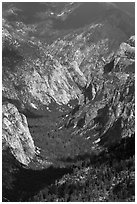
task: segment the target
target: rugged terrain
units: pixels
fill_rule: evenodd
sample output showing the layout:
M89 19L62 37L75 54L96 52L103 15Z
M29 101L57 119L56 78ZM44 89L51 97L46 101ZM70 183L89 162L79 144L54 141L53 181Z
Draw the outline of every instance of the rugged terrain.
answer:
M4 11L3 26L3 68L2 72L3 86L3 156L4 180L3 184L4 194L4 200L9 199L13 201L21 199L27 200L34 195L45 186L56 182L51 189L53 198L43 198L42 196L40 201L61 201L61 199L72 201L82 200L75 195L68 198L61 197L52 190L62 182L68 185L71 179L72 184L75 183L75 176L78 182L80 172L84 172L85 179L83 185L89 180L90 175L100 176L98 164L100 162L104 171L109 171L112 177L127 178L128 172L134 181L134 151L125 154L130 146L134 147L135 106L134 85L135 51L134 21L132 17L112 5L94 4L98 11L103 11L94 19L90 20L86 17L80 25L76 22L81 14L82 9L88 8L86 4L67 4L56 10L53 4L46 14L46 21L35 24L31 24L27 22L17 21L10 22L7 16L9 11L8 9ZM84 201L111 201L115 200L122 201L134 200L134 190L127 195L119 198L111 196L103 197L107 190L98 195L88 196ZM23 180L29 176L36 178L41 180L32 191L27 194L27 183L25 187ZM44 24L49 25L49 20L53 8L55 9L51 27L45 31ZM23 178L20 183L23 187L19 188L17 197L13 195L20 179L21 174ZM9 188L7 188L5 183L7 173L10 178L10 174L15 175L9 181ZM115 161L121 166L121 170L118 170L118 175L112 172L117 170L115 166ZM117 182L113 181L109 182L108 189L112 185L112 193ZM42 178L52 177L49 172L54 175L52 179L43 183ZM116 149L121 152L121 158L117 158ZM74 19L76 27L69 27ZM60 181L56 180L60 178L64 174L69 175L64 177ZM45 39L39 33L41 32L46 33ZM103 158L104 163L101 163L97 158ZM9 160L11 170L6 166ZM129 172L124 169L123 163L127 169L130 166ZM52 33L50 39L47 36L50 31ZM106 163L112 159L112 164ZM132 188L134 189L134 183L132 182ZM86 10L89 16L90 11ZM122 182L121 190L124 184ZM67 29L64 25L68 25Z

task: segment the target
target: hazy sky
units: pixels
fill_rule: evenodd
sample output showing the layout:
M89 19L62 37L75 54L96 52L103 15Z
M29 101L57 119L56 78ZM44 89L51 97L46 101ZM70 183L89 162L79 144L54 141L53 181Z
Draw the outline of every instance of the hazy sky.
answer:
M106 11L107 6L111 6L110 7L115 13L115 8L114 10L112 9L117 7L124 11L125 11L130 14L130 16L134 17L135 15L135 3L133 2L101 2L103 3L95 2L85 2L80 6L70 15L68 17L65 21L60 20L56 20L51 17L49 19L46 13L47 11L51 11L57 13L62 10L62 9L66 4L67 3L59 2L55 2L57 3L51 2L47 2L43 3L39 2L12 2L8 3L3 3L3 14L7 15L8 20L11 21L21 21L27 24L32 24L48 20L54 21L54 27L59 29L72 28L82 26L85 24L83 23L89 23L94 21L100 17L101 20L105 14L106 16L107 9ZM10 8L14 9L12 14L12 9L10 13ZM15 11L15 15L13 14Z
M128 12L134 16L135 16L135 3L133 2L116 2L114 3L122 9Z

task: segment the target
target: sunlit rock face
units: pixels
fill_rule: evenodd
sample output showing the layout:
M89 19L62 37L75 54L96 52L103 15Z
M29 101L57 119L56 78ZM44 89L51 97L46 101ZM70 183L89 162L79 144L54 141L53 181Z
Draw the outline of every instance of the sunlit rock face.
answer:
M2 107L3 115L2 122L3 120L2 127L2 131L3 145L3 149L10 148L11 151L15 158L21 163L25 165L28 165L35 155L35 147L34 142L30 134L26 117L22 114L19 113L17 109L14 105L9 103L5 103Z
M57 40L50 45L45 47L43 47L42 43L37 46L36 42L22 42L22 38L15 32L8 28L7 27L7 23L4 27L3 36L5 43L3 49L3 63L4 67L3 76L3 95L7 98L18 100L23 106L26 105L38 110L42 105L48 105L53 101L60 105L63 104L67 104L71 100L76 99L80 100L83 93L82 89L88 86L93 77L94 73L101 77L103 72L103 68L106 63L110 62L118 45L122 39L127 39L123 32L119 32L119 37L115 41L116 30L111 31L112 27L108 24L94 24L84 29L72 33L66 36L61 40Z

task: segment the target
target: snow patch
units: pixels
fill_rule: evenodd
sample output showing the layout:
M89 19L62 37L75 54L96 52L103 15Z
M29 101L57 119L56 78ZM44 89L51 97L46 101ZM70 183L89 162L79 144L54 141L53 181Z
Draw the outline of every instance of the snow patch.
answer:
M35 104L31 103L31 105L34 109L38 109L37 108Z
M102 140L99 138L92 143L96 144Z
M64 13L63 11L62 13L57 15L59 17L65 14Z

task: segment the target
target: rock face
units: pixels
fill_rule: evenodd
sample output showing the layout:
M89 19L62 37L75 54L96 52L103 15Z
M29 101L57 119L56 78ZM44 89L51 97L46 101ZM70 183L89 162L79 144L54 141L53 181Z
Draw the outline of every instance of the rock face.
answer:
M123 27L123 20L117 23L113 13L110 18L97 21L82 28L75 29L57 39L51 43L47 44L36 38L29 37L28 32L35 32L35 26L24 25L18 22L14 25L10 24L7 20L3 20L3 115L3 135L5 143L10 147L13 154L21 163L28 165L35 154L35 146L33 140L35 141L36 145L42 148L44 156L48 161L60 161L62 158L75 157L82 154L89 154L95 151L100 151L113 143L119 142L121 138L134 136L134 116L135 118L134 107L135 102L134 93L134 78L135 56L135 36L129 37L129 32L126 32L127 28ZM27 126L26 116L28 121Z
M111 137L111 141L115 140L118 135L123 137L130 136L134 133L134 115L135 117L134 108L135 99L134 96L134 66L135 60L134 58L135 54L134 41L134 37L131 37L127 43L122 43L119 50L116 53L111 61L104 66L101 74L94 73L92 80L89 86L85 89L84 94L86 102L84 106L80 107L73 116L71 123L74 124L75 129L74 133L82 135L86 133L89 137L90 134L92 138L94 135L97 139L97 141L104 140L106 136L110 137L106 139L107 143ZM117 131L112 134L111 130L115 129ZM133 41L132 45L130 45L130 41ZM98 138L99 135L100 140Z
M112 58L116 49L122 40L126 39L126 35L117 29L113 29L109 23L104 22L104 23L93 24L83 29L78 30L69 34L60 40L57 40L50 45L45 47L41 44L38 46L31 41L28 42L21 38L19 34L14 32L11 28L4 24L3 40L4 44L3 51L3 63L4 67L3 76L3 95L7 98L13 99L18 101L23 105L31 108L38 109L43 106L47 106L51 103L54 102L59 105L68 104L69 101L75 99L82 100L83 89L88 86L92 79L94 72L100 76L103 71L104 65L111 61ZM119 34L119 37L115 37Z
M3 145L3 149L6 149L8 146L16 159L20 162L25 165L28 165L35 155L35 147L34 142L30 134L26 117L22 114L19 113L17 109L14 105L9 103L5 103L2 107L3 115L2 122L3 120L2 129Z

